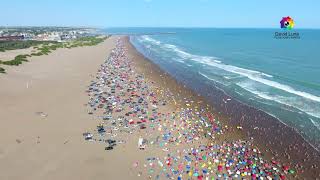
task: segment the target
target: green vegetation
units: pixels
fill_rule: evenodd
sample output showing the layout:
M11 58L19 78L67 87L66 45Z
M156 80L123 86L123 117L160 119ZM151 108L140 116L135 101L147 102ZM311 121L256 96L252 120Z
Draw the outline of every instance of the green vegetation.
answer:
M93 46L98 44L104 41L106 38L89 37L88 37L85 37L77 39L74 43L75 45L84 46Z
M1 64L8 65L13 65L17 66L21 64L22 64L23 61L27 62L27 60L28 62L27 57L30 57L30 55L24 54L25 55L20 55L16 56L13 60L7 61L0 61Z
M1 67L0 68L0 73L5 73L5 69Z
M3 52L7 50L23 49L28 48L34 46L41 45L39 44L43 44L58 43L54 41L37 41L29 40L27 41L6 41L0 42L0 52Z
M15 44L16 43L15 41L11 42L16 45L12 46L13 47L17 48L18 47L28 47L35 46L34 49L35 49L39 52L32 53L29 55L30 54L25 54L16 56L13 60L5 61L1 61L0 59L0 64L7 65L13 65L17 66L21 64L25 61L25 62L29 61L27 59L28 57L37 56L47 55L53 51L60 48L70 48L86 46L93 46L98 44L102 42L110 36L104 37L100 37L94 36L96 37L85 37L79 38L73 41L67 42L53 42L47 41L39 43L38 41L35 41L24 44L19 44L18 42L19 45ZM0 73L5 73L5 69L0 67ZM7 42L6 50L10 50L7 48L12 47L8 46L9 42ZM22 42L29 42L27 41L19 41Z
M94 46L102 42L110 36L104 37L99 37L93 36L95 37L85 37L79 38L75 40L65 44L66 49L67 48L70 48L86 46Z

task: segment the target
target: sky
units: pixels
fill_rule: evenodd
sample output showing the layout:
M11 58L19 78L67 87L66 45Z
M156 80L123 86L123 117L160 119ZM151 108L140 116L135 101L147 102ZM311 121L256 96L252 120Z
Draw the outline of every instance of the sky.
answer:
M7 0L0 2L0 26L75 26L106 27L214 27L221 28L225 27L230 28L278 28L280 20L285 16L291 16L295 22L295 28L320 28L320 0L217 0Z

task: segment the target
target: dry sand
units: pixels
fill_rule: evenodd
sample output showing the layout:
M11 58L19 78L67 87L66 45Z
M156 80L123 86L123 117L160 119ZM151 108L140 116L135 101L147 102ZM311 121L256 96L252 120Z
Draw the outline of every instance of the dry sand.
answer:
M35 47L29 47L31 48L22 49L12 50L8 50L4 52L0 52L0 60L5 61L13 60L17 55L28 54L30 54L37 51L37 50L33 48Z
M6 66L7 74L0 75L0 143L0 180L18 180L57 179L120 179L130 179L134 174L123 173L124 169L128 169L132 161L127 161L126 154L130 154L123 148L123 152L117 151L107 153L101 146L93 146L89 143L84 141L82 134L89 127L94 127L97 123L91 120L91 116L87 114L84 104L89 101L85 91L93 78L92 76L107 57L110 51L115 45L115 37L111 37L104 42L94 47L82 47L71 49L58 49L47 56L35 57L30 58L30 62L25 63L17 67ZM45 117L36 112L44 112L49 116Z
M82 134L87 131L93 131L98 122L89 114L85 105L89 98L86 93L90 81L94 79L98 68L107 58L110 52L114 48L117 37L111 37L103 43L93 47L82 47L70 49L59 49L46 56L32 57L29 61L19 66L5 66L7 73L0 76L0 124L0 179L20 180L65 179L142 179L147 178L144 173L141 178L137 176L139 169L132 170L132 163L138 160L143 160L150 155L164 156L166 152L155 152L151 147L146 151L140 151L137 146L138 138L145 135L145 131L127 137L127 144L118 145L114 151L105 151L102 144L84 141ZM140 65L138 72L143 74L143 69L154 80L158 83L163 81L158 71L152 75L148 73L157 70L155 66L150 64L130 47L130 58L137 60L136 68ZM178 87L172 78L173 87ZM169 106L171 112L176 108ZM143 64L153 67L146 68Z
M118 145L114 151L105 151L103 144L85 141L82 134L87 131L93 131L98 123L94 117L88 114L87 103L89 99L86 92L90 83L95 77L98 67L104 62L115 45L117 37L111 37L103 43L93 47L82 47L70 49L59 49L46 56L32 57L29 61L19 66L5 66L7 74L0 74L0 124L0 179L20 180L65 179L141 179L145 179L147 175L137 176L139 168L132 171L132 163L144 159L150 155L166 154L162 152L154 152L151 148L147 151L140 151L137 146L138 138L145 135L143 131L127 138L127 144ZM138 56L138 60L143 57Z
M82 47L70 49L58 49L47 56L33 57L29 59L30 61L17 67L5 66L8 74L0 75L0 157L0 179L24 179L28 180L47 179L142 179L137 176L137 170L132 170L132 163L138 160L142 160L151 154L155 155L164 154L163 152L154 152L152 148L147 151L139 151L137 145L138 138L146 132L142 132L129 137L126 144L118 145L114 151L105 151L102 144L84 141L82 134L87 131L93 131L98 123L93 116L88 115L86 104L89 98L85 92L88 88L90 81L94 79L98 68L107 58L110 52L115 46L117 37L111 37L99 45L91 47ZM167 75L156 66L135 51L131 45L127 42L128 57L134 60L134 65L138 73L144 74L150 81L154 81L157 86L166 87L180 96L177 100L177 107L171 104L169 111L173 111L178 107L183 107L183 98L186 97L207 106L206 100L179 84L171 77ZM230 132L227 136L223 136L221 140L226 139L237 139L243 137L242 132ZM221 121L227 121L226 117L220 116Z
M29 59L31 61L18 66L5 66L7 73L0 76L0 119L1 123L0 132L0 179L28 179L32 180L41 179L142 179L136 175L139 169L131 170L133 162L144 159L150 155L165 155L165 152L156 152L151 149L147 151L140 151L137 146L138 138L144 135L143 131L127 138L127 144L119 145L115 151L105 151L102 144L91 145L95 142L85 142L81 134L87 130L92 131L98 122L92 116L88 115L86 104L89 98L85 92L98 69L115 45L116 37L111 37L103 43L93 47L82 47L71 49L58 49L47 56L33 57ZM129 57L133 59L136 70L148 77L150 81L154 81L156 86L168 87L173 91L179 92L181 96L177 98L178 107L182 97L197 97L192 92L178 84L169 76L164 74L161 70L135 51L133 47L127 43ZM173 112L177 108L170 104L168 111ZM200 98L194 99L198 101L204 101Z

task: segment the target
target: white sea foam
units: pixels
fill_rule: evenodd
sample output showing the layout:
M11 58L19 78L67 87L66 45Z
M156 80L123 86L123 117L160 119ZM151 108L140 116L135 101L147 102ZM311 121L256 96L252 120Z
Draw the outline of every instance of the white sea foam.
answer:
M142 38L142 40L147 41L148 41L154 44L159 45L161 44L161 42L154 39L147 35L141 36Z
M175 45L167 44L163 45L168 48L177 48Z
M252 87L256 87L253 82L257 82L266 85L266 87L270 87L278 89L286 92L292 94L291 97L279 96L272 95L266 92L261 89L255 89L249 88L250 86L241 87L250 92L263 99L265 99L289 106L289 107L293 107L314 117L320 118L320 114L319 107L320 97L309 93L297 90L287 85L274 81L270 80L273 76L265 73L253 70L238 67L222 63L219 58L207 56L194 55L184 51L176 46L175 45L163 43L154 39L149 36L144 36L143 40L158 46L163 50L170 52L174 52L179 57L179 61L193 61L197 63L202 64L202 66L209 66L221 69L247 78L253 81ZM218 82L216 79L212 78L205 74L199 72L199 74L208 79L213 81ZM320 123L310 118L310 120L320 131ZM319 151L317 147L315 147L311 144L315 149ZM268 114L272 115L269 111Z
M320 130L320 122L316 122L316 121L310 118L309 118L312 123L315 127L317 127L318 130Z
M277 82L262 78L259 76L258 76L251 74L244 74L244 73L240 75L243 75L249 78L250 79L264 84L281 90L306 98L315 101L320 102L320 97L318 96L316 96L306 92L296 90L291 87L287 85L282 84Z
M216 80L212 78L211 78L207 75L203 73L200 72L198 73L207 79L214 81Z
M320 118L320 112L318 111L319 105L316 105L312 103L305 101L299 97L288 97L277 95L271 95L270 93L262 91L251 83L245 82L238 82L237 85L249 92L256 95L256 96L282 104L295 108L310 115L314 117Z
M211 57L200 57L202 58L197 58L199 62L203 63L204 64L216 67L230 72L244 76L254 81L262 83L268 86L282 90L287 92L293 94L309 99L313 101L320 102L320 97L306 92L296 90L290 86L286 85L264 78L265 77L271 78L273 76L258 71L250 70L230 65L228 65L221 63L217 63L211 60Z
M320 97L309 93L297 90L287 85L274 81L270 80L273 76L259 71L242 68L235 66L222 63L218 58L214 57L206 56L202 56L191 54L182 50L175 45L162 43L154 39L149 36L143 36L143 39L157 45L165 50L175 52L181 59L185 61L187 60L191 60L195 62L203 64L205 66L211 66L217 68L236 74L240 75L249 79L263 84L286 92L294 95L299 96L318 103L320 102ZM320 112L308 105L299 104L295 101L291 101L283 96L281 102L278 97L274 97L257 90L248 89L248 87L242 87L251 92L262 98L275 101L279 103L294 107L311 115L316 117L320 117ZM210 78L206 75L202 73L199 73L203 76L211 80L216 81L212 78Z
M320 97L309 93L297 90L287 85L282 84L268 79L263 78L265 77L272 78L272 75L267 74L262 72L247 69L221 63L222 62L216 59L218 58L206 56L193 55L178 48L177 46L169 44L164 44L161 46L172 50L175 52L182 58L192 60L197 62L200 63L218 68L237 74L244 76L254 81L262 83L268 86L270 86L287 92L293 94L312 100L318 102L320 102ZM159 45L162 43L148 36L146 36L145 39L151 42L155 43Z
M199 72L198 72L201 76L205 77L205 78L215 82L219 83L223 85L229 85L226 83L224 83L217 80L218 79L211 78L207 75L203 73Z

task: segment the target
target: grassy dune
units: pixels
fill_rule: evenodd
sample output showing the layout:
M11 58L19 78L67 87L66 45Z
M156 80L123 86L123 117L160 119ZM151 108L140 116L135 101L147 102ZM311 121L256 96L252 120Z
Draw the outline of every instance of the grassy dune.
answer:
M68 42L53 42L55 43L44 42L43 44L35 43L31 43L25 46L25 48L31 47L30 44L37 45L42 45L40 46L36 46L33 48L37 49L37 52L29 54L27 54L17 55L13 60L5 61L1 61L0 59L0 64L7 65L12 65L17 66L23 63L28 61L27 59L28 57L37 56L47 55L53 51L60 48L71 48L87 46L94 46L102 42L110 36L102 37L94 36L96 37L84 37ZM1 67L0 68L0 73L5 73L5 69Z

